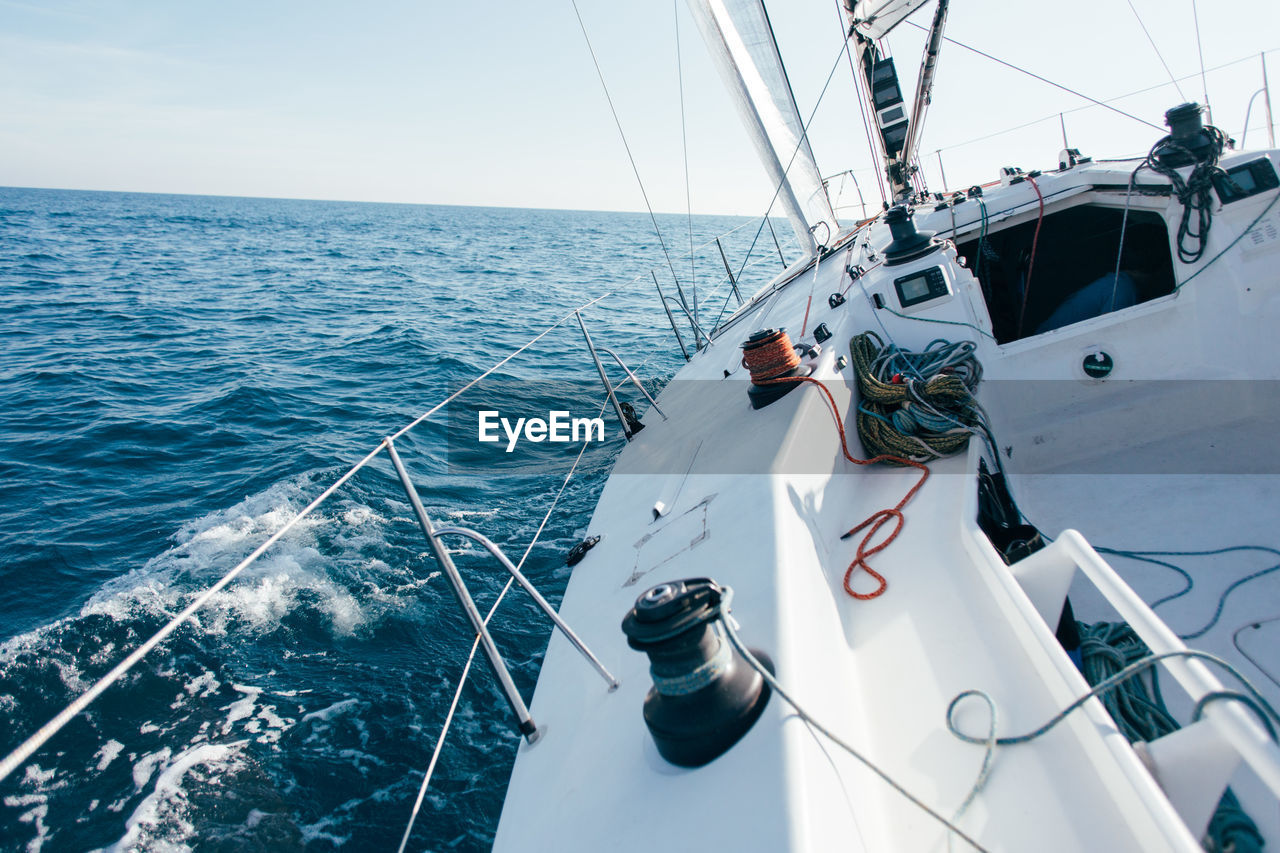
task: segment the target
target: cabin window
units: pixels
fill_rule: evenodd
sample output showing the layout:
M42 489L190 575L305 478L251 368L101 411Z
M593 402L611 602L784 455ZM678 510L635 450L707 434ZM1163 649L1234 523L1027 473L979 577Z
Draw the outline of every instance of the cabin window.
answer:
M1059 328L1173 293L1175 284L1168 232L1164 219L1154 212L1130 209L1125 230L1119 277L1115 273L1124 209L1091 205L1083 205L1045 216L1041 226L1025 308L1023 298L1036 227L1035 220L991 232L982 239L971 239L958 245L958 251L981 284L996 338L1002 344Z

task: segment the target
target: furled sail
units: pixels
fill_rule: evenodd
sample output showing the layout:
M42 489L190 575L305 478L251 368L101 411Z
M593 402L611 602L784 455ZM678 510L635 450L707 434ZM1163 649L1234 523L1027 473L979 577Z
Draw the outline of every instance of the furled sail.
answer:
M900 23L919 7L924 5L929 0L855 0L845 0L845 4L855 30L866 38L873 39L881 38Z
M766 11L761 0L688 0L688 5L698 25L712 57L734 99L741 118L771 179L779 189L778 197L795 230L801 246L813 254L818 245L830 245L837 235L838 224L825 190L783 65Z

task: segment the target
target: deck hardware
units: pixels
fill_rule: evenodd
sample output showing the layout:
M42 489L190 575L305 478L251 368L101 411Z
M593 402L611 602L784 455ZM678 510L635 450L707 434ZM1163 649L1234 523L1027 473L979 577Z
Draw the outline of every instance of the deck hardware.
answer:
M815 341L819 344L823 343L832 337L832 333L826 325L825 323L820 323L813 331Z
M1114 367L1114 360L1107 352L1099 350L1085 356L1082 362L1082 369L1087 376L1094 379L1103 379L1110 375Z
M836 292L829 295L828 302L830 308L834 309L847 302L845 297L842 293Z
M386 448L422 530L460 605L478 636L485 655L517 720L519 729L529 743L533 743L539 738L539 731L510 674L463 580L447 550L441 543L417 492L396 450L391 437L385 440Z
M634 408L629 402L624 401L620 403L623 416L626 420L626 424L631 436L635 435L645 427Z
M835 368L837 372L843 371L843 369L847 366L848 362L847 357L841 354L837 359L835 363Z
M743 362L750 372L752 383L748 389L748 395L753 409L760 409L785 395L802 383L798 381L779 381L787 378L810 375L813 371L813 364L803 364L785 329L770 329L756 331L741 345L743 352Z
M630 647L648 654L653 685L644 701L643 717L661 756L673 764L686 767L703 766L728 750L753 726L766 705L771 692L759 672L752 668L725 637L721 604L728 590L707 577L661 583L640 595L621 623Z
M598 535L585 538L571 548L566 556L565 565L570 567L574 566L581 561L590 550L600 541L601 537Z
M1179 168L1196 163L1203 163L1216 158L1221 151L1222 146L1210 131L1205 129L1200 105L1196 103L1184 103L1165 112L1165 121L1170 130L1169 136L1159 144L1154 152L1154 158L1159 164L1168 168Z
M935 232L922 232L917 230L911 213L905 205L896 205L885 214L884 221L888 226L893 240L884 250L885 266L893 266L917 259L931 252L940 245L933 238Z

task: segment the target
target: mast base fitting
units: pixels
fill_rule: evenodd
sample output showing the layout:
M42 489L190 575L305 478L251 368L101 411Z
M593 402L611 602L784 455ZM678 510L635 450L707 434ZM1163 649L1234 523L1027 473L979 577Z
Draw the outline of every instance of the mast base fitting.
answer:
M747 663L725 636L720 606L726 590L707 577L661 583L642 594L621 623L631 648L647 653L654 685L644 700L643 717L660 755L675 766L702 767L727 751L749 731L763 711L771 692L760 673ZM753 650L753 654L772 672L768 659Z

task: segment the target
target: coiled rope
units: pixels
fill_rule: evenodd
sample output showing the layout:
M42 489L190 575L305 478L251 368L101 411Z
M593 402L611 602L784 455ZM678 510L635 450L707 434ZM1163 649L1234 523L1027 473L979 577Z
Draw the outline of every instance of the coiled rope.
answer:
M876 333L868 331L852 339L849 346L862 398L857 415L858 435L869 452L923 462L959 453L967 447L970 435L977 433L989 437L985 414L973 396L983 372L975 355L976 345L970 341L952 342L936 338L920 353L903 350L893 344L885 345Z

